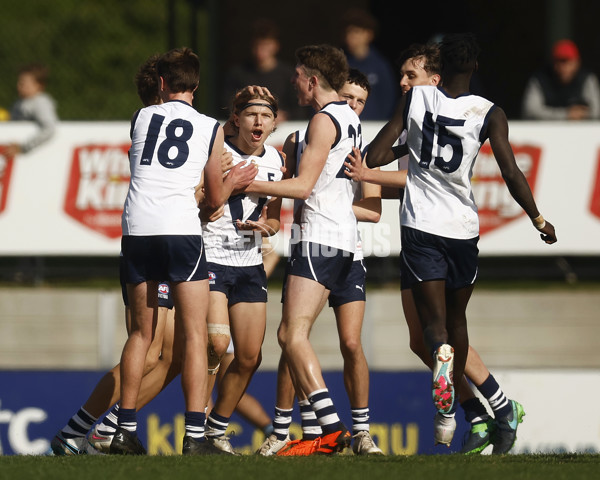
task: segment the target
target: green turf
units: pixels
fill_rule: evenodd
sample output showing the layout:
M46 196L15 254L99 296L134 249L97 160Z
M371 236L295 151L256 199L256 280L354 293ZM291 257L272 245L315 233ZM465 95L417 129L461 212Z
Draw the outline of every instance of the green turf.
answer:
M542 479L546 480L563 479L573 480L597 478L600 461L600 455L576 454L559 454L555 455L531 455L479 456L468 457L457 455L358 457L349 456L288 458L266 458L253 456L231 457L203 457L159 456L141 457L85 456L75 457L11 456L0 457L0 479L14 480L29 479L143 480L170 479L178 480L191 479L223 480L252 479L266 480L355 479L371 480L382 479L415 480L436 479L445 480Z

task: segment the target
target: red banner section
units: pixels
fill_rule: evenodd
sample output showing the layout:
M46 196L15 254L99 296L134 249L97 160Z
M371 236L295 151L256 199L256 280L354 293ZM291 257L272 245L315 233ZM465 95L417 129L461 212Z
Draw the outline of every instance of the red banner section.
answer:
M486 142L483 146L475 163L472 180L473 192L478 207L480 223L480 232L481 236L510 222L524 214L523 210L512 198L503 179L496 161L493 155L490 145ZM527 145L520 146L512 144L512 146L518 166L523 172L535 197L535 188L541 153L541 148Z
M597 162L595 179L590 200L590 210L593 215L600 218L600 149L598 155Z
M13 158L11 155L10 157L5 155L5 146L0 145L0 214L5 210L10 183L10 181L13 163Z
M128 156L129 144L121 145L91 145L75 148L73 153L64 206L65 212L77 221L111 239L115 239L121 237L121 216L130 178L130 170Z

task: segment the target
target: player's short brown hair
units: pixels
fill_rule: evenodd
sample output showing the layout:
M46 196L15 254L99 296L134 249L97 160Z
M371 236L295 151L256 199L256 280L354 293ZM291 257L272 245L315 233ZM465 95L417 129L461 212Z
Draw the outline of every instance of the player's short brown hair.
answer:
M179 93L193 91L198 87L200 62L198 56L189 48L183 47L171 50L161 56L157 62L157 72L158 76L163 78L173 93Z
M322 83L322 86L326 89L338 91L343 87L347 80L349 69L348 63L344 52L339 48L326 44L312 45L302 47L296 50L296 57L298 64L302 66L308 76L316 75Z
M401 52L396 61L398 69L401 69L403 64L409 59L423 59L423 69L430 75L437 74L441 74L441 56L438 44L434 43L422 44L414 43Z

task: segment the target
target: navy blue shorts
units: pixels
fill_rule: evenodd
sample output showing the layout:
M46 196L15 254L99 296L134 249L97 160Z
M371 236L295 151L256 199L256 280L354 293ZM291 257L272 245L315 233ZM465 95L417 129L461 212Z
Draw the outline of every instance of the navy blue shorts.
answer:
M206 264L206 259L201 235L157 235L155 236L123 236L121 242L124 264L124 274L126 283L136 284L147 281L165 281L174 282L203 280L208 278Z
M170 285L166 282L159 282L158 289L158 307L164 307L170 309L174 307L173 301L170 290ZM128 297L124 273L124 267L125 263L122 256L120 258L120 266L119 270L120 276L120 282L122 294L123 301L125 306L128 307L129 305Z
M356 301L366 301L366 268L362 260L353 261L349 274L346 278L334 286L329 295L329 307L335 307Z
M449 238L435 235L403 226L401 230L402 249L401 254L401 279L403 288L410 287L417 283L435 280L445 280L447 289L456 289L463 288L474 283L477 277L478 267L478 237L466 240Z
M224 293L228 299L228 306L243 302L248 303L267 303L267 278L262 264L253 266L243 267L223 265L211 262L207 262L210 292L216 291Z
M294 246L286 267L286 275L293 275L311 279L323 285L330 290L347 277L350 271L353 261L353 253L327 246L311 242L307 242L301 241Z

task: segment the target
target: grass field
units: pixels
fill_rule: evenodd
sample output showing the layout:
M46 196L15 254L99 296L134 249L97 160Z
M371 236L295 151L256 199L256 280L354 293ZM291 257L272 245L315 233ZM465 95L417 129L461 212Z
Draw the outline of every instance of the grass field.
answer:
M201 479L220 480L255 479L266 480L327 479L362 480L395 479L409 480L434 479L446 480L541 479L547 480L560 479L576 480L597 478L600 467L600 455L574 454L559 454L555 455L528 455L480 456L468 457L457 455L358 457L349 456L297 458L266 458L253 456L231 457L205 457L157 456L141 457L85 456L74 457L12 456L0 457L0 480L40 479L132 480L143 479Z

